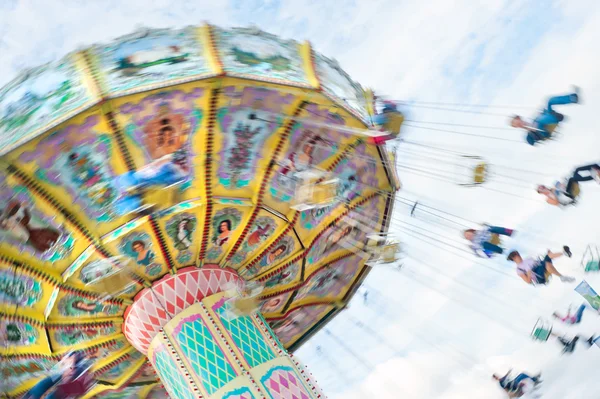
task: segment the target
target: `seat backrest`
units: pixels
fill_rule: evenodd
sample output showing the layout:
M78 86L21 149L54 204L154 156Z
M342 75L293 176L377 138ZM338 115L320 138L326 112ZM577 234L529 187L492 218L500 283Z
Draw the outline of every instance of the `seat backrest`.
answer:
M499 245L501 242L500 236L498 234L492 233L489 242L494 245Z
M585 271L600 271L600 261L592 260L591 260L587 262L585 266Z
M580 194L580 186L578 182L575 182L572 186L571 195L575 198L577 198Z
M550 330L543 327L540 327L535 329L533 336L536 340L545 341L549 339L551 331Z
M384 126L385 130L394 135L399 135L401 127L404 121L404 115L401 113L396 111L394 112L390 112L386 114L387 118L387 121Z
M551 135L553 134L557 126L557 124L549 124L544 126L545 130Z
M486 181L487 169L487 164L482 162L482 163L477 164L474 169L474 173L473 177L474 179L474 183L479 184L483 183Z

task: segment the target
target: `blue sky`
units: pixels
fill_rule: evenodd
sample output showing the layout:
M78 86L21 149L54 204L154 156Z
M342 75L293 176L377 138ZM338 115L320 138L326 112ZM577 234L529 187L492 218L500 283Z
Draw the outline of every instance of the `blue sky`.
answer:
M554 180L539 173L559 177L565 175L575 166L599 159L600 139L595 115L600 106L600 58L597 40L600 36L600 3L594 0L511 1L429 0L420 2L391 0L176 1L162 0L101 1L0 1L0 84L5 83L23 67L39 65L87 44L106 41L134 30L137 26L170 27L208 22L223 26L246 26L251 24L284 37L311 41L317 50L338 60L344 69L359 82L395 99L475 104L511 105L515 108L461 108L501 114L450 112L418 107L407 109L410 120L505 127L508 115L522 110L518 106L540 107L547 95L566 91L573 82L583 88L584 104L563 109L569 118L562 128L563 139L534 149L521 143L476 138L415 128L406 129L406 139L440 145L483 156L494 165L498 181L483 189L466 189L399 170L405 189L400 195L472 220L506 225L521 231L510 244L530 255L567 243L573 247L574 259L557 261L558 269L582 278L578 260L586 244L600 241L597 212L600 190L594 183L587 184L579 207L563 211L546 206L528 186ZM600 361L600 349L583 350L567 358L560 358L558 344L534 344L527 335L536 319L581 300L571 287L555 281L549 286L535 289L526 286L517 278L511 265L500 259L474 264L468 255L438 243L437 248L406 233L406 222L434 233L453 246L463 245L458 229L434 225L424 213L409 220L407 206L397 205L392 229L400 234L409 257L402 272L376 269L365 283L372 288L367 305L359 298L329 326L298 352L330 398L503 398L488 376L512 367L545 373L543 398L597 398L600 387L596 369ZM439 125L438 128L521 140L522 134L513 130L487 130ZM600 332L600 317L587 314L582 326L572 329L556 326L560 332ZM419 148L404 148L400 160L436 168L445 167L419 161ZM525 187L500 177L500 173L530 182ZM599 276L585 276L599 290ZM340 344L340 340L352 348L352 354ZM368 328L355 324L360 319Z

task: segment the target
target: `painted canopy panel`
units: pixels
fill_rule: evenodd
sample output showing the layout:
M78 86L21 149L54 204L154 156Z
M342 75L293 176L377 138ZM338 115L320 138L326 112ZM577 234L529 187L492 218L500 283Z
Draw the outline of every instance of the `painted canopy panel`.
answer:
M5 153L52 126L56 125L92 103L95 99L86 82L82 67L77 64L80 59L77 55L70 55L59 61L26 71L0 90L0 154Z
M300 52L300 44L292 40L284 40L274 35L259 30L255 28L234 28L229 30L214 28L215 44L225 72L235 76L245 77L277 83L286 83L310 87L310 82L305 69L306 62Z
M205 55L206 39L203 28L190 27L179 30L163 29L145 29L119 38L109 44L95 46L89 51L94 61L94 69L108 94L112 96L127 94L208 76L213 73L210 64Z
M337 61L326 57L315 52L314 60L317 73L324 90L330 95L348 107L358 115L362 120L366 121L369 116L367 108L366 97L364 89L356 82L352 80L346 72L342 70Z
M152 295L151 285L189 272L200 273L216 269L228 274L222 284L231 282L239 272L244 279L264 283L259 305L285 346L298 345L346 302L355 285L365 276L363 264L344 243L348 239L363 245L368 231L385 231L395 184L393 166L381 149L366 143L359 130L368 125L366 94L335 62L313 51L310 44L281 39L255 29L226 29L206 26L180 29L146 29L82 51L22 75L0 91L0 303L0 332L10 343L0 349L0 366L14 397L32 386L55 361L70 350L84 350L106 385L90 393L90 397L154 397L165 390L154 386L156 377L136 348L144 352L149 342L148 326L193 302L172 284L167 310L157 307L139 314L126 310L136 301ZM299 172L318 170L339 180L336 203L299 212L291 208ZM132 284L109 293L98 283L123 267ZM124 331L123 318L140 316L135 329ZM365 220L363 228L348 228L347 219ZM134 382L149 388L137 390L127 388ZM185 284L198 285L198 280L185 278Z

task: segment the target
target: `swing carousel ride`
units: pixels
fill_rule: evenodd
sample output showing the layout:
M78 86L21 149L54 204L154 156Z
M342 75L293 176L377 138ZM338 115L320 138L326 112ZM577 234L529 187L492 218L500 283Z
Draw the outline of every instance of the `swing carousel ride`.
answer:
M395 259L386 234L398 181L393 156L385 147L370 144L376 105L373 93L353 81L334 61L314 51L309 44L282 39L252 28L224 29L208 25L177 30L163 29L145 30L70 54L58 61L26 71L0 91L0 389L5 398L21 397L69 352L80 352L93 361L91 371L95 384L84 398L156 398L168 395L147 355L152 341L170 318L187 307L234 284L252 282L256 299L255 320L266 320L284 348L293 351L344 308L373 265ZM214 377L211 393L228 381Z

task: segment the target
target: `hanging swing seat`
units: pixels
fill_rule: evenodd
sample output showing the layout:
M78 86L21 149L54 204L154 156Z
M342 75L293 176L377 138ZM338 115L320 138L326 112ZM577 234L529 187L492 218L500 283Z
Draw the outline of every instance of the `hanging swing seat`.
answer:
M532 331L531 335L534 340L547 342L552 332L552 324L540 318L537 321Z
M316 208L320 208L328 206L336 202L339 179L333 178L329 175L322 172L318 173L311 171L307 171L296 174L297 182L291 208L298 211L303 211Z
M483 162L481 162L476 165L473 170L474 183L477 184L481 184L485 182L486 181L487 173L487 164Z
M376 233L368 236L369 242L367 245L367 251L371 257L367 264L371 266L379 264L379 265L392 264L401 260L401 245L399 240L389 233Z
M591 260L586 263L584 271L589 272L591 272L600 271L600 261L596 260Z
M500 245L501 243L501 239L499 234L493 233L492 232L489 242L494 245Z
M60 382L57 384L55 392L58 397L66 399L74 399L79 398L83 396L93 388L95 384L94 375L90 368L88 368L73 380L68 382Z
M95 387L96 381L94 378L94 373L92 370L92 363L86 360L83 360L83 368L79 375L73 376L72 380L66 381L61 378L54 387L47 392L44 397L48 397L53 392L55 397L67 399L74 399L82 397ZM64 363L64 360L62 360L51 368L49 374L50 376L63 375L69 366Z
M227 301L230 306L230 313L229 318L235 318L249 315L257 311L260 306L260 301L259 297L265 287L262 284L252 281L247 281L242 287L237 285L233 288L237 291L235 295Z
M595 272L600 271L600 251L598 246L589 244L586 248L582 257L581 264L584 268L584 272Z
M115 298L126 293L135 288L136 285L135 274L130 260L123 256L116 256L97 261L92 265L86 266L86 273L92 276L85 285L89 289L105 295L105 299Z
M392 111L385 114L387 119L385 123L383 124L382 129L386 131L392 135L397 137L400 133L401 127L404 121L404 116L401 112L397 111Z
M489 179L490 175L490 168L488 162L481 157L477 156L461 155L456 163L457 171L457 184L468 187L472 187L486 183Z

